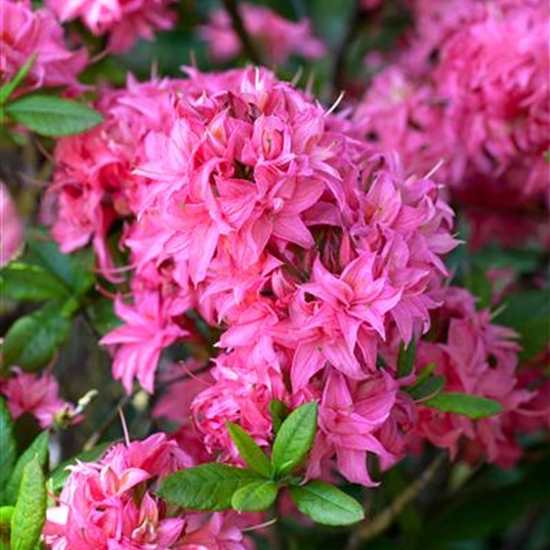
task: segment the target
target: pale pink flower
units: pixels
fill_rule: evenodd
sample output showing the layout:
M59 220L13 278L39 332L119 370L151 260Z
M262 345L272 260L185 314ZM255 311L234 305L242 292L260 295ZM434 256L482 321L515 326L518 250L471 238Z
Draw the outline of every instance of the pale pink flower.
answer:
M0 181L0 268L9 263L17 255L23 244L23 234L24 228L13 200L10 195L8 190L4 183Z
M326 48L322 42L313 36L310 22L306 19L295 22L286 19L266 7L243 2L239 4L239 9L246 31L269 63L279 65L284 63L292 54L296 54L307 59L318 59L326 53ZM219 9L212 12L209 23L200 28L200 35L208 44L211 56L218 61L230 60L238 56L242 50L242 45L232 26L231 19L225 10Z
M149 40L154 40L154 32L160 30L167 30L173 27L175 23L175 13L168 8L175 0L47 0L47 4L56 14L62 22L70 21L79 18L92 33L97 36L108 35L110 49L114 52L122 52L131 48L140 37Z
M73 410L73 406L59 397L59 389L58 382L52 374L45 372L39 374L27 373L16 367L12 367L13 377L0 379L0 392L6 399L6 403L11 415L15 419L26 413L33 415L44 429L52 427L63 415Z
M33 10L30 1L0 0L0 27L2 31L0 39L0 85L12 79L18 71L32 56L36 58L28 75L16 93L18 94L45 87L69 86L78 87L76 77L87 65L87 55L85 51L72 52L68 50L63 38L63 30L52 14L46 9Z

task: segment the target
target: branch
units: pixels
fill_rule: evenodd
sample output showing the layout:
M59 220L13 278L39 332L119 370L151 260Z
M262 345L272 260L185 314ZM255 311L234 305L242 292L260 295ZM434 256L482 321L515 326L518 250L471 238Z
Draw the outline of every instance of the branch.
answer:
M258 52L253 43L244 25L243 20L239 12L236 0L223 0L223 4L231 19L232 25L241 42L245 56L256 65L261 65L262 63L261 57Z
M393 522L401 513L406 506L417 497L420 493L433 479L437 473L445 458L445 454L439 454L419 477L414 481L387 507L383 510L371 521L365 520L358 524L348 543L346 550L356 550L365 542L374 538L389 528Z

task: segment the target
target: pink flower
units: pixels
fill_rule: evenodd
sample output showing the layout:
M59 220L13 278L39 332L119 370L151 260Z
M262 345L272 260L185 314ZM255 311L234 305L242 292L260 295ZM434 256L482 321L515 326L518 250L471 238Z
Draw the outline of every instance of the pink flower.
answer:
M59 386L54 376L46 372L40 374L26 373L17 367L12 367L13 377L0 379L0 392L6 399L6 403L11 415L15 419L26 413L33 415L38 421L41 427L45 429L53 426L57 418L73 409L71 405L59 397Z
M0 84L4 84L13 78L17 72L32 56L37 56L22 86L18 89L17 94L44 87L78 86L76 77L87 65L87 55L84 49L74 53L69 51L64 42L62 28L47 9L32 10L30 1L1 0L0 27L2 31L0 39Z
M439 343L420 343L417 352L419 365L436 364L436 374L444 375L446 382L445 390L479 396L495 400L503 406L503 413L473 421L466 417L438 411L427 407L419 406L418 424L415 429L418 436L424 437L437 446L448 449L452 458L456 457L462 449L473 461L481 457L504 466L510 466L521 456L521 450L516 440L513 425L508 421L510 413L519 414L525 405L533 399L533 393L519 386L516 373L518 346L512 339L517 335L509 329L491 324L488 310L476 312L473 298L465 289L449 288L444 293L445 303L439 314L439 322L448 327L444 341Z
M379 456L383 467L395 463L396 459L384 447L375 433L387 421L396 399L397 385L390 375L382 374L363 382L346 382L345 378L339 373L332 371L326 381L319 409L319 431L311 454L307 472L308 477L318 478L327 467L326 460L336 457L337 471L350 481L368 486L378 485L371 480L367 467L367 452Z
M20 219L13 201L4 183L0 181L0 268L9 263L17 254L21 248L23 243L23 225Z
M307 59L317 59L323 56L326 51L324 44L319 40L313 37L309 21L305 19L295 22L285 19L266 7L247 3L240 3L239 8L246 31L265 56L269 63L279 65L285 63L291 54L296 54ZM215 60L222 61L229 60L239 55L242 47L239 39L232 27L231 20L228 14L223 10L219 9L212 12L210 22L200 29L200 35L208 43L211 55Z
M158 296L154 293L137 294L135 307L128 306L118 299L115 304L115 310L117 314L126 324L113 330L99 342L105 345L118 345L113 366L113 374L116 379L121 379L127 392L131 394L133 378L137 378L141 384L148 392L152 393L154 384L154 373L161 353L163 349L188 333L165 316Z
M92 239L103 275L112 280L112 261L105 242L106 235L114 221L137 212L144 180L132 174L135 163L139 162L142 142L149 131L161 129L165 125L172 107L171 90L177 87L177 81L156 80L142 84L129 77L125 90L104 90L95 106L105 117L105 121L89 132L63 138L57 141L55 152L56 169L53 186L49 190L49 196L57 199L58 212L52 231L63 252L68 253L86 245Z
M122 52L131 48L140 37L151 41L154 37L154 31L171 29L175 21L175 13L169 10L169 6L174 0L47 0L47 4L56 14L62 22L71 21L79 17L87 28L97 37L108 33L109 39L109 47L114 52Z
M79 463L70 467L71 473L59 497L57 506L48 508L46 523L43 530L46 544L54 550L108 550L115 549L142 550L196 548L193 544L203 544L209 540L209 547L231 550L245 550L243 536L235 521L229 520L233 513L209 515L173 510L153 492L159 479L177 470L194 465L192 458L172 440L167 439L165 434L155 434L145 440L113 446L97 463Z

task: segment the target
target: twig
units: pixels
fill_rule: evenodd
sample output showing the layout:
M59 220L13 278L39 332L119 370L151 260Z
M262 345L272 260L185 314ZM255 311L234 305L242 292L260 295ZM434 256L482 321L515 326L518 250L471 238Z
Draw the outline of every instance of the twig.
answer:
M277 503L275 503L270 510L268 516L268 520L274 520L266 529L266 533L269 544L269 548L272 550L285 550L285 545L280 531L280 527L278 519L279 516L277 508Z
M96 444L110 427L117 418L119 414L119 411L123 410L139 390L139 387L130 395L127 394L122 396L106 418L102 425L94 432L91 435L86 441L83 446L83 450L88 450L95 446Z
M261 57L255 47L244 25L243 20L239 12L236 0L223 0L223 4L231 19L232 25L241 42L245 56L253 63L257 65L262 65Z
M436 457L419 478L414 481L401 493L397 497L392 503L383 510L371 521L365 520L356 527L347 545L346 550L356 550L365 542L377 536L386 530L400 514L407 505L418 496L421 491L430 483L435 476L444 461L445 455L441 454Z

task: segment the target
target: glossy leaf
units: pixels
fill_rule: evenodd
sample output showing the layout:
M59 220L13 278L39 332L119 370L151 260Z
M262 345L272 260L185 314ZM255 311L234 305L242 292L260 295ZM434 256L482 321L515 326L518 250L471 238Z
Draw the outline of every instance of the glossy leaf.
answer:
M231 500L231 504L234 509L238 511L253 512L258 512L267 510L274 503L278 493L278 487L275 482L268 480L257 480L237 490L233 495Z
M300 464L307 454L312 446L317 426L317 411L318 407L316 402L309 402L293 411L285 420L281 426L274 442L272 456L272 466L275 474L279 476L283 476L291 472L293 468Z
M227 421L227 429L241 456L248 466L251 469L263 477L269 478L271 472L271 468L269 460L265 454L250 435L238 425Z
M327 483L316 480L301 486L290 487L290 494L299 511L307 515L317 523L336 526L353 524L364 519L364 511L360 504L354 499L336 487Z
M15 502L18 493L22 478L24 469L31 460L36 459L43 469L47 466L49 454L48 444L49 442L49 431L42 431L19 458L16 463L13 472L6 489L6 502L11 504Z
M40 301L51 299L58 299L67 298L70 294L68 287L60 280L40 266L28 264L21 262L11 262L7 267L0 272L0 294L18 300Z
M463 415L475 419L490 416L501 413L503 409L502 405L498 402L487 398L456 392L442 392L423 402L424 405L433 408L443 411Z
M16 100L5 107L5 111L20 124L42 135L55 137L76 134L90 129L102 122L103 118L101 114L88 106L69 99L43 95L29 95Z
M250 483L262 479L254 471L216 463L209 463L181 470L165 478L157 492L165 501L191 510L212 511L219 511L231 508L231 500L235 492Z
M19 492L12 516L10 541L12 550L33 550L39 540L45 519L47 497L44 472L36 456L24 468Z
M10 328L6 335L2 346L3 362L4 369L11 365L17 365L26 370L31 371L39 369L51 360L59 346L64 343L70 332L71 320L68 316L62 314L61 310L62 304L56 303L50 303L29 315L19 318Z
M17 453L13 431L13 421L5 403L4 399L0 398L0 503L5 503L5 488L11 477Z
M35 54L30 57L20 68L12 80L11 80L0 87L0 105L3 105L22 82L28 74L33 65L35 60L37 56Z

